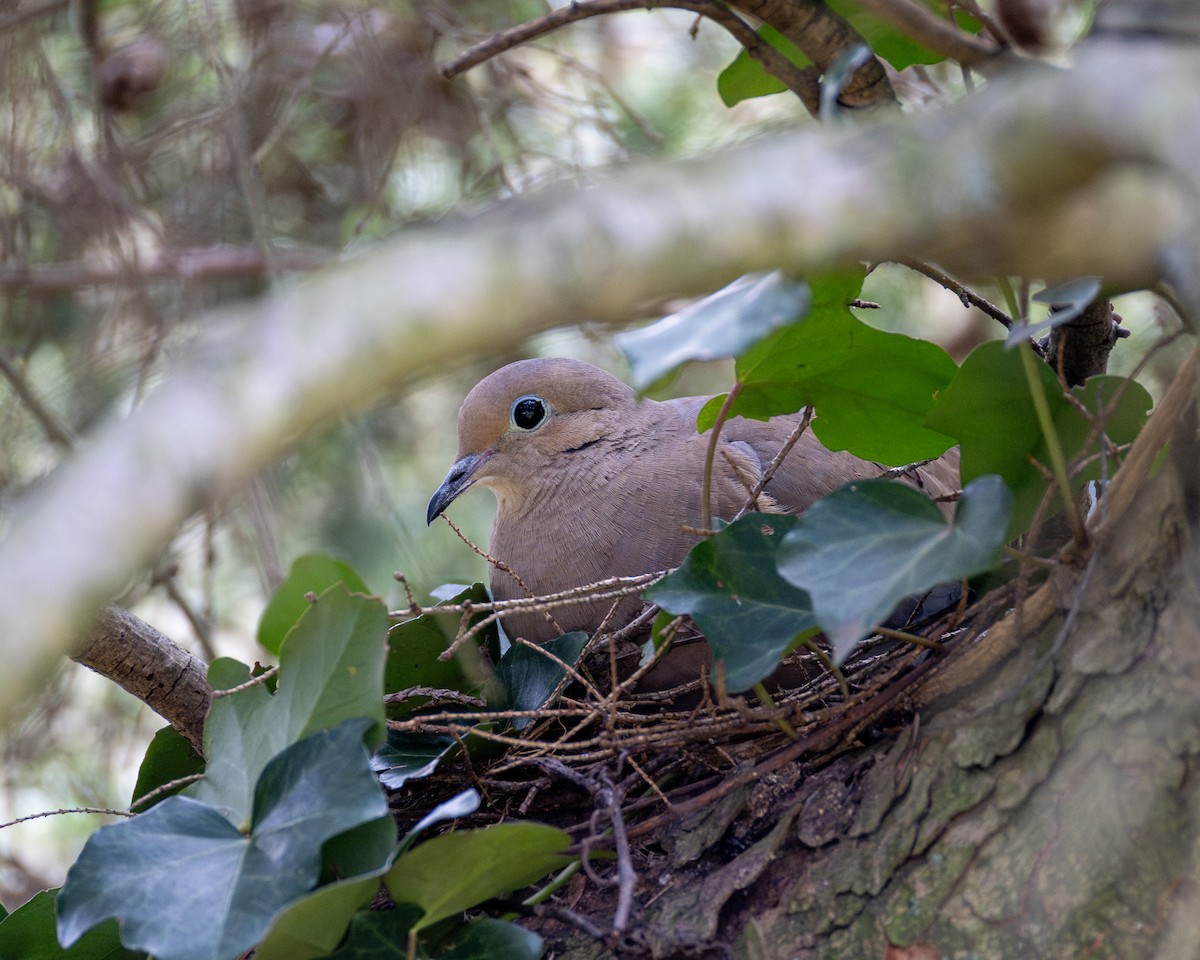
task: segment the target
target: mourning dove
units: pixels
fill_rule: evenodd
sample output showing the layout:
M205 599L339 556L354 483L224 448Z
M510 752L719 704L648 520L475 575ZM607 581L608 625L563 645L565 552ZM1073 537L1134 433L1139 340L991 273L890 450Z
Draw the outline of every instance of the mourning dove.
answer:
M621 380L583 361L545 358L513 362L483 379L467 395L458 414L458 457L429 503L427 518L430 523L471 486L487 487L495 494L498 506L488 552L512 570L492 568L491 589L496 600L549 594L612 577L645 574L678 566L698 539L693 530L701 525L702 476L710 434L697 432L697 414L709 397L690 397L659 402L639 397ZM724 424L712 468L712 515L731 519L801 419L794 415L759 421L734 417ZM827 449L806 431L764 488L755 507L760 511L797 513L850 480L878 476L886 467ZM573 629L593 633L610 608L609 600L555 608L552 624L543 612L511 612L502 619L507 633L541 644ZM957 451L914 472L909 481L935 495L957 488ZM616 627L631 619L640 605L631 600L609 624Z

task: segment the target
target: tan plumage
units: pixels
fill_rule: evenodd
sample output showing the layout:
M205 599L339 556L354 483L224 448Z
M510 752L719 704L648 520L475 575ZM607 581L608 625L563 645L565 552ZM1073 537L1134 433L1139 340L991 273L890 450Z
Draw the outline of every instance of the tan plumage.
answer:
M548 594L606 578L647 573L678 565L698 538L682 528L700 526L703 466L710 435L697 433L696 416L707 397L692 397L660 402L638 398L630 386L590 364L570 359L535 359L510 364L482 380L465 398L458 416L459 458L429 504L430 522L472 484L491 488L499 503L488 552L509 565L535 595ZM765 422L735 418L724 424L714 464L712 502L714 515L731 519L801 418L793 414ZM796 513L849 480L877 476L886 468L825 447L807 431L769 482L757 508ZM957 453L920 469L911 481L935 495L957 487ZM553 616L562 630L593 631L610 606L604 602L555 609ZM559 635L543 614L508 614L505 630L538 643ZM508 573L493 569L490 585L497 600L526 595ZM514 404L525 403L516 419L524 425L536 420L543 400L549 411L533 429L523 430L514 423ZM631 601L618 620L629 620L639 605Z

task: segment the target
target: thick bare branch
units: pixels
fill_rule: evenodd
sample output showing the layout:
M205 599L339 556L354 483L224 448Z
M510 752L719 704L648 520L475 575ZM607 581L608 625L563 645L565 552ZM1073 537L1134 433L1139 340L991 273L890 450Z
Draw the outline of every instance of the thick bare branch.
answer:
M202 732L211 697L204 663L127 610L112 605L104 611L73 659L113 681L143 702L174 726L198 751L202 751Z
M686 166L632 168L584 191L558 187L469 220L441 222L414 231L254 305L209 318L210 339L128 418L102 426L15 510L0 552L0 607L7 621L0 635L0 717L67 648L135 570L145 565L193 511L243 484L308 429L408 384L459 357L497 352L537 331L580 320L625 323L656 297L705 293L747 271L778 268L807 273L863 259L924 258L958 275L1007 273L1058 279L1094 273L1113 288L1149 286L1157 280L1163 247L1194 229L1200 185L1200 117L1194 107L1200 53L1186 46L1099 42L1080 49L1074 70L997 79L978 95L938 114L831 135L822 130L759 141Z

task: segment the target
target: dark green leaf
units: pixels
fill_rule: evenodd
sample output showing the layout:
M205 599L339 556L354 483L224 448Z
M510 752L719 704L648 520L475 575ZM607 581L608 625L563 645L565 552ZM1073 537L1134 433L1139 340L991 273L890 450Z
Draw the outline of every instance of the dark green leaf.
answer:
M336 583L343 583L350 592L369 594L369 590L358 574L347 563L328 556L313 554L299 557L293 563L286 578L274 592L260 618L257 634L258 643L277 656L287 635L310 605L306 595L319 596Z
M493 897L524 887L573 860L565 852L570 844L570 837L562 831L545 825L521 822L500 824L481 829L452 832L425 842L401 856L386 875L385 882L395 902L416 903L425 914L415 928L420 930Z
M587 633L576 631L562 636L535 649L526 646L512 644L495 667L495 680L500 688L501 699L505 708L520 711L532 711L542 707L566 674L565 670L541 651L545 651L570 666L574 666L588 639ZM521 730L532 718L522 717L514 720L514 727Z
M139 769L137 780L131 800L135 801L164 784L203 772L205 764L203 759L183 736L170 725L158 730L152 738ZM181 785L159 795L137 810L142 813L150 807L182 789Z
M68 948L60 947L56 932L55 899L57 890L47 890L39 893L10 914L5 915L0 907L0 958L15 960L145 960L145 953L126 950L120 943L117 922L110 920L94 927Z
M616 335L615 341L630 363L633 386L643 390L680 365L693 360L710 360L734 357L775 330L802 317L809 306L810 294L806 283L786 280L780 270L767 274L747 274L727 286L671 315L640 329Z
M274 914L315 885L319 875L321 846L331 837L387 814L387 804L369 769L369 756L361 740L371 721L356 717L289 746L266 766L255 791L252 823L247 836L209 805L185 796L171 797L145 814L95 831L71 870L57 902L59 938L69 945L102 920L113 916L121 922L123 942L135 949L143 949L162 960L232 960L253 946L265 933Z
M813 433L831 450L848 450L861 458L896 465L941 455L953 442L924 424L936 396L953 378L957 369L948 355L935 344L875 329L851 316L848 305L861 288L862 272L813 281L814 303L805 319L776 332L737 359L737 376L742 386L731 413L763 420L814 405ZM717 397L703 409L698 420L701 431L711 427L723 398Z
M541 938L536 934L508 922L486 918L468 925L448 949L439 949L436 955L439 960L527 960L537 960L542 954L543 946Z
M420 910L412 905L398 904L393 910L361 911L353 917L345 943L330 956L328 960L406 960L408 932L420 918ZM504 955L497 955L496 960L500 960Z
M498 647L497 633L494 625L484 632L478 643L460 645L458 656L448 661L442 662L439 657L451 644L459 625L458 617L435 615L423 615L393 626L388 634L388 650L384 687L388 694L416 687L453 690L473 694L480 690L488 674L481 662L480 647ZM447 600L447 606L468 601L483 603L490 599L484 585L477 582ZM415 697L399 705L389 705L389 715L404 716L426 701L427 697Z
M728 108L744 100L786 91L788 89L784 83L767 71L761 62L742 49L734 60L719 75L717 83L718 93ZM764 25L757 31L760 37L782 54L796 66L802 68L811 65L812 61L798 48L772 27Z
M678 570L648 590L645 596L671 613L691 615L709 642L716 661L724 663L727 688L733 692L745 691L769 675L799 635L817 632L809 596L780 577L775 568L776 554L785 535L796 526L797 519L787 515L749 514L694 547Z
M815 614L832 645L836 662L841 662L873 627L883 622L901 600L945 582L971 576L995 566L1000 546L1005 542L1011 496L998 476L988 476L975 479L963 492L953 524L947 524L939 508L925 494L895 481L871 480L848 484L811 506L781 544L777 569L786 580L811 595Z
M185 792L220 809L236 823L244 823L249 816L250 800L258 777L272 757L301 738L352 717L365 717L373 723L369 735L372 745L383 737L382 681L388 620L386 610L380 600L350 594L341 585L330 588L304 615L281 652L277 692L273 697L259 685L214 701L205 725L204 738L208 762L205 778ZM232 686L248 679L234 661L218 660L210 668L210 683L216 688Z
M443 756L456 746L457 741L452 736L424 733L404 733L389 730L387 741L377 750L372 758L372 767L385 787L394 790L399 789L410 779L425 777L432 773Z
M961 448L961 475L964 483L988 474L1000 474L1013 495L1014 504L1008 532L1010 540L1026 530L1048 486L1041 471L1029 461L1029 457L1046 466L1050 461L1018 352L1006 350L1000 341L991 341L976 348L965 360L957 376L942 393L926 421L930 427L957 439ZM1087 421L1064 396L1056 376L1049 366L1039 362L1037 366L1065 456L1070 460L1081 453L1088 431ZM1152 405L1150 395L1136 382L1129 382L1117 408L1107 421L1105 433L1117 445L1133 441ZM1087 410L1095 412L1111 401L1125 380L1107 375L1093 379L1072 391ZM1077 488L1100 475L1100 465L1094 462L1075 479ZM1116 464L1108 464L1108 474L1115 472Z
M358 877L377 875L391 859L396 844L397 834L396 823L390 815L385 815L374 820L366 822L329 840L322 849L322 881L326 882L337 878Z

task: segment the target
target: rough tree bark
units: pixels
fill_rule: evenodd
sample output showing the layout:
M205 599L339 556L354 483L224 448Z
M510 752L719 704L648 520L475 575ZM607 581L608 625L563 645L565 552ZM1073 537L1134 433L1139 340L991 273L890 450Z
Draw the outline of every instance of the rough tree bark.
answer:
M565 936L558 957L731 957L773 960L825 957L1034 957L1193 958L1200 941L1200 697L1200 509L1197 354L1191 355L1113 484L1105 516L1094 516L1091 552L1065 556L1048 581L986 632L945 655L931 670L899 681L907 687L875 721L887 733L867 747L843 741L824 758L805 757L748 782L706 809L645 841L637 849L645 923L635 939L612 952L585 938ZM734 856L729 853L734 837L754 842Z

